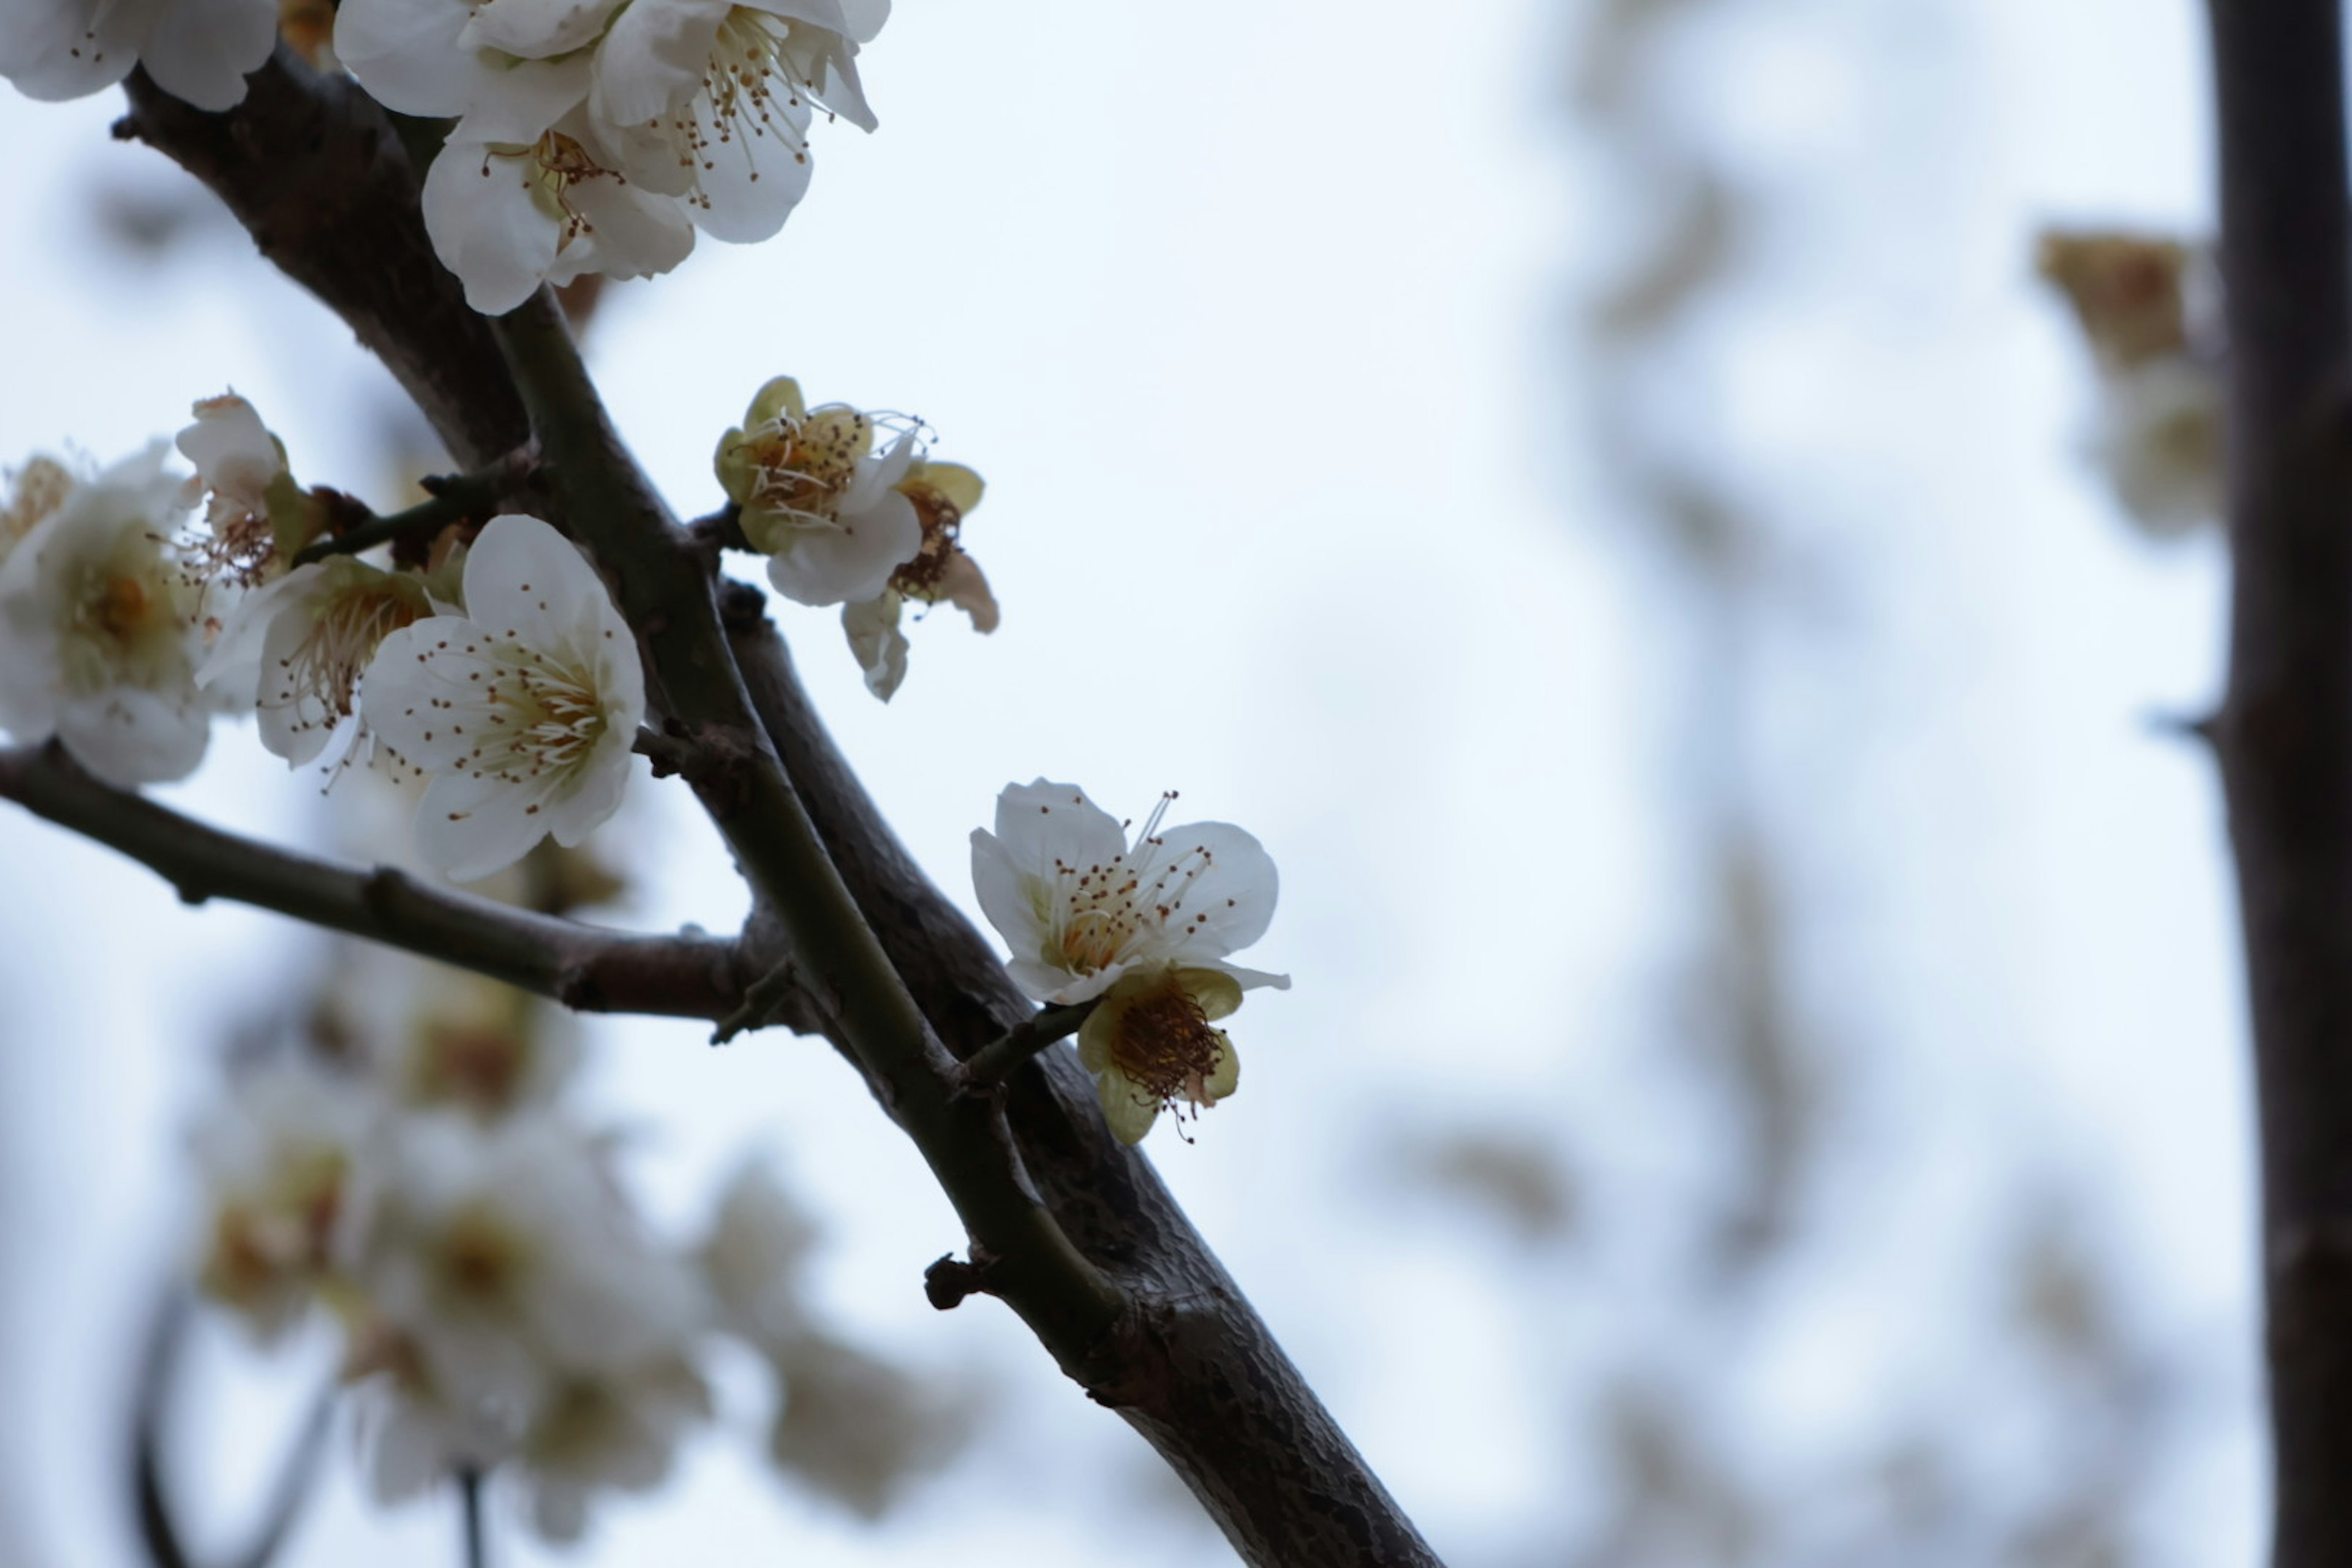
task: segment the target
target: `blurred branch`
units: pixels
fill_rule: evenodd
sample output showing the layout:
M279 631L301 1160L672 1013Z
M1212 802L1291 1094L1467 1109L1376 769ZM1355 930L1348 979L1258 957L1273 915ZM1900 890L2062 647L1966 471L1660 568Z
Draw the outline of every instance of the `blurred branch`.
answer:
M1009 1082L1001 1108L965 1098L956 1110L994 1140L996 1165L1034 1194L1080 1254L1125 1294L1127 1307L1090 1367L1063 1363L1097 1401L1119 1411L1185 1480L1248 1563L1416 1568L1437 1561L1293 1366L1139 1152L1120 1146L1102 1121L1091 1079L1063 1052ZM285 52L251 78L246 102L222 116L195 114L134 73L123 133L153 144L210 185L252 230L265 255L343 316L408 390L461 465L479 465L529 438L522 398L491 333L432 254L416 211L417 174L383 112L345 79L317 77ZM711 579L715 551L681 532L682 547L700 573L695 595L660 611L701 620L714 590L726 596L725 645L751 693L760 749L773 746L829 859L939 1041L959 1058L1012 1029L1035 1011L1013 985L986 942L905 854L806 701L757 590ZM731 679L698 634L675 642L687 661L676 668L656 650L662 679L717 684ZM605 445L629 491L614 505L656 507L602 422L572 436ZM764 895L754 899L754 931L782 919ZM549 452L558 468L579 453ZM878 1096L893 1086L868 1075Z
M189 1552L163 1487L162 1455L169 1405L194 1304L185 1291L174 1286L160 1305L142 1354L133 1415L132 1468L135 1510L142 1543L153 1568L197 1568L198 1561ZM247 1549L224 1561L234 1568L266 1568L278 1555L315 1482L325 1450L335 1390L331 1383L315 1397L270 1491L258 1529Z
M418 481L430 499L394 513L368 516L353 528L313 541L295 555L293 564L299 566L339 553L355 553L415 534L436 532L455 521L489 519L501 500L530 479L536 468L535 458L526 450L517 450L478 468L463 474L429 476Z
M717 1018L740 1005L747 967L735 942L700 937L655 937L613 932L433 886L390 868L361 868L295 853L216 829L91 777L53 742L44 747L0 748L0 798L12 799L41 817L121 852L161 874L188 904L217 897L247 903L485 974L580 1010Z
M2239 878L2259 1101L2276 1519L2273 1562L2283 1568L2352 1563L2352 467L2347 467L2347 360L2352 358L2352 232L2347 232L2346 117L2339 0L2211 0L2231 381L2231 536L2235 565L2228 687L2215 731Z

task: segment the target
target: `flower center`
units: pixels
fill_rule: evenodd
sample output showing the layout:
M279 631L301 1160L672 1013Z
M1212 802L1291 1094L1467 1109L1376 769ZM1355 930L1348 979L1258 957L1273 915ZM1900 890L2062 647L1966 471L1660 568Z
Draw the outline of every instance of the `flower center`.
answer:
M1204 847L1195 846L1170 854L1156 832L1175 795L1171 792L1160 799L1130 851L1112 857L1108 863L1081 868L1055 859L1051 894L1052 925L1048 947L1072 973L1089 974L1166 941L1172 926L1177 943L1206 924L1206 911L1186 917L1185 901L1194 883L1211 866L1213 855Z
M515 1234L493 1215L473 1206L452 1216L435 1248L434 1267L438 1282L448 1298L483 1307L509 1300L520 1282L524 1264L523 1250Z
M958 553L961 512L939 489L919 479L909 479L898 487L914 507L922 529L922 542L916 555L894 570L889 585L896 591L928 604L936 603L940 595L940 584L954 556Z
M1181 1101L1198 1107L1213 1102L1205 1080L1218 1068L1227 1046L1225 1034L1209 1025L1202 1005L1171 974L1160 988L1125 1005L1114 1026L1109 1054L1114 1064L1132 1082L1139 1097L1155 1101L1164 1109L1176 1109Z
M572 772L584 763L606 731L606 716L594 683L543 659L507 666L491 679L487 695L488 730L477 740L468 760L474 776L496 775L513 781Z
M320 722L331 730L352 714L358 679L386 635L418 619L420 605L407 594L375 586L363 586L334 594L320 609L308 632L291 653L279 660L280 689L264 705L294 706L314 701L325 710ZM298 731L311 727L305 721L295 726Z
M872 447L875 421L870 416L844 405L817 408L803 420L783 414L749 431L738 449L746 452L752 468L752 492L746 504L752 509L785 516L810 527L833 527L838 504L856 476L858 463Z
M602 165L582 142L568 135L550 129L530 145L492 143L485 149L481 173L486 178L491 174L490 160L529 160L524 175L535 206L559 225L558 251L594 231L594 225L574 204L572 188L583 182L602 178L626 183L619 172Z
M106 576L85 605L88 623L119 642L128 642L146 626L153 600L149 585L133 574L118 572Z

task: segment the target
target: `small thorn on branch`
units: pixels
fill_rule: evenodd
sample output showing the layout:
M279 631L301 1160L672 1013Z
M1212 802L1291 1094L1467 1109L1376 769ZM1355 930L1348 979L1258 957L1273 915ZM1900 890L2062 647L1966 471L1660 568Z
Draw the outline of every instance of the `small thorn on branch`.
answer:
M2216 742L2221 717L2218 712L2200 716L2178 713L2158 712L2147 715L2146 722L2150 731L2160 735L2179 739L2190 739L2211 744Z

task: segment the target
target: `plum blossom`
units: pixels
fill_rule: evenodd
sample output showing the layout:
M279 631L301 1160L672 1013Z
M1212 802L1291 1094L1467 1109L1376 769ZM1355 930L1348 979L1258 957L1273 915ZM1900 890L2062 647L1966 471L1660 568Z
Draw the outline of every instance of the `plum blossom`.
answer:
M78 481L72 471L60 462L45 455L36 455L6 476L5 500L0 500L0 565L4 563L17 543L61 506Z
M0 727L26 744L55 737L92 773L122 788L180 778L194 771L205 751L211 713L194 678L202 637L195 623L199 594L167 546L182 510L179 482L164 471L161 442L95 477L64 488L0 563Z
M192 1141L211 1210L196 1278L205 1295L236 1311L261 1342L276 1341L299 1320L320 1285L340 1264L370 1195L361 1169L380 1121L380 1106L362 1082L297 1057L269 1062L241 1076L229 1097L196 1126Z
M196 473L184 482L180 500L187 507L205 506L199 527L178 542L179 552L199 577L237 588L249 587L285 571L287 563L323 528L320 506L293 480L281 443L267 429L249 402L233 393L199 401L192 407L195 423L181 430L174 442L180 453L195 466Z
M30 99L55 101L87 96L114 86L140 65L162 89L204 110L224 111L244 100L247 76L265 64L277 43L279 0L14 0L5 28L0 28L0 73Z
M560 1378L520 1437L514 1458L532 1524L542 1538L558 1543L577 1541L584 1531L590 1500L600 1488L635 1493L653 1490L667 1479L682 1435L716 1414L709 1389L682 1350L614 1370L569 1373Z
M1229 954L1257 941L1270 921L1278 889L1275 866L1255 837L1227 823L1202 823L1160 830L1171 796L1164 797L1130 846L1123 826L1069 784L1043 781L1006 786L998 798L995 830L972 834L974 885L982 908L1013 949L1008 972L1024 991L1040 1002L1066 1005L1102 998L1080 1032L1080 1059L1096 1076L1106 1115L1122 1140L1137 1142L1164 1106L1213 1104L1234 1089L1239 1069L1229 1036L1211 1025L1234 1012L1247 988L1288 986L1288 977L1244 969L1224 962Z
M839 403L808 408L794 379L778 376L759 389L741 424L721 437L713 463L729 498L738 503L740 528L753 547L770 555L769 578L779 592L799 603L816 606L872 601L887 589L894 574L923 550L925 529L914 501L898 488L912 470L919 455L912 430L900 431L879 452L875 449L877 416Z
M591 110L621 154L623 171L640 186L682 198L697 226L725 242L754 242L774 235L805 192L810 173L807 131L817 105L870 132L876 125L854 62L859 46L877 35L889 14L887 0L639 0L621 12L595 53L590 97Z
M478 879L514 862L547 835L571 847L618 809L629 774L633 743L646 710L645 684L635 642L595 573L573 545L541 519L512 513L493 520L479 534L463 568L465 612L423 618L386 635L362 678L368 721L376 736L430 779L416 816L417 849L427 864L462 879Z
M844 631L873 695L887 702L904 679L909 646L899 627L905 605L910 600L928 605L947 601L964 610L977 631L987 635L999 625L999 609L981 569L959 543L961 521L979 503L984 488L979 475L966 467L918 459L896 488L912 502L923 532L918 552L895 569L884 591L875 598L844 605Z
M301 565L247 595L234 610L198 673L199 682L222 693L236 710L254 711L264 748L296 767L319 758L356 711L361 677L388 635L434 613L427 579L416 574L388 572L345 554Z
M2103 375L2096 419L2088 449L2133 522L2150 539L2173 539L2215 521L2222 514L2224 390L2213 368L2179 355L2148 360Z

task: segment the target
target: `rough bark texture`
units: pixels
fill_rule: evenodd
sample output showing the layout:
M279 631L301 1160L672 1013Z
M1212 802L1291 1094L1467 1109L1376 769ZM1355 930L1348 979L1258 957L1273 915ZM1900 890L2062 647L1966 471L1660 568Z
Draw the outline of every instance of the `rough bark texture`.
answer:
M2231 536L2236 569L2227 699L2215 726L2240 884L2258 1090L2276 1511L2274 1562L2282 1568L2339 1568L2352 1562L2352 488L2346 419L2347 359L2352 349L2339 0L2213 0L2210 10L2218 93L2223 235L2231 359Z
M1007 1121L1024 1168L1066 1235L1134 1303L1113 1354L1087 1381L1090 1394L1119 1411L1184 1479L1247 1563L1285 1567L1433 1564L1437 1561L1306 1384L1139 1152L1119 1146L1101 1121L1089 1081L1063 1051L1020 1068L1004 1089ZM523 443L527 419L487 323L470 312L432 255L415 207L415 174L382 112L343 84L319 80L283 56L257 77L247 104L223 117L195 114L134 77L125 133L155 145L205 181L254 231L265 255L338 310L413 395L462 465L475 466ZM729 636L761 717L849 888L941 1041L961 1057L1031 1013L982 939L903 853L805 701L754 593L730 600Z

